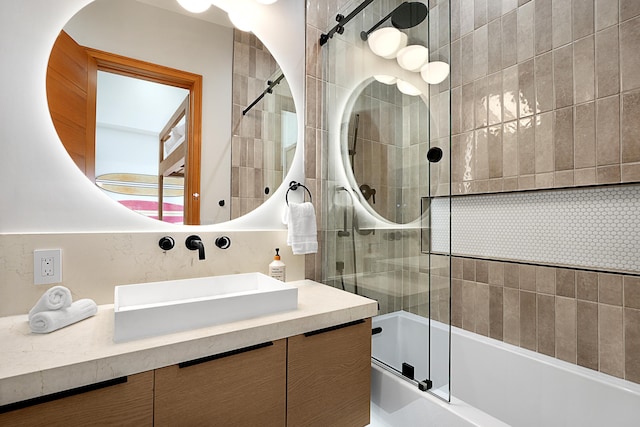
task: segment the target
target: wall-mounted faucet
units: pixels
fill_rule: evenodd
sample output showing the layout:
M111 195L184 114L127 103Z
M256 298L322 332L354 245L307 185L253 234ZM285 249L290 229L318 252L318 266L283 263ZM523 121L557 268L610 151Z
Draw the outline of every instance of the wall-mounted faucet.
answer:
M205 260L205 252L204 245L200 237L196 235L190 235L186 240L186 247L190 250L198 250L199 260Z

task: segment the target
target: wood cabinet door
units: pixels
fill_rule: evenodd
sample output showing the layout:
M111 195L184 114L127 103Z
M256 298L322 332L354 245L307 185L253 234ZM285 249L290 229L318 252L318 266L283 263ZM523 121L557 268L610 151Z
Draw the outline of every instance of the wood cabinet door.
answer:
M308 426L355 427L369 425L370 413L371 332L371 318L349 324L296 336L288 339L287 420L287 425L291 427Z
M155 400L154 419L157 426L285 426L286 411L286 340L277 341L250 347L156 370L155 377Z
M120 380L115 380L59 393L41 398L32 399L32 405L0 414L0 426L23 426L27 427L46 426L82 427L89 426L153 426L153 371L128 376ZM31 402L27 401L25 405Z

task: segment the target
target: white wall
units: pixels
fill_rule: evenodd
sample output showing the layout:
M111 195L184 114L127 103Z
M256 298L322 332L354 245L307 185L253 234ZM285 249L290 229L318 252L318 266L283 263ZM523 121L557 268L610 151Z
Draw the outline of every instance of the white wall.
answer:
M45 232L176 230L175 226L141 217L112 201L93 186L74 165L61 144L51 121L47 106L45 82L46 68L50 50L59 32L70 18L90 1L86 0L3 0L0 4L0 49L3 65L0 69L1 99L0 148L2 152L2 166L0 170L0 182L4 183L0 193L0 233ZM305 32L304 3L299 0L281 0L270 6L261 5L249 0L230 0L220 4L226 8L242 7L259 15L255 22L255 33L263 40L282 67L290 84L299 116L299 124L304 123L304 98ZM281 189L265 205L243 218L221 225L209 226L213 229L235 228L248 229L282 228L280 221L285 189ZM203 167L211 175L203 183L202 192L212 191L220 185L215 178L215 173L229 166L203 152ZM292 179L303 180L302 164L303 148L299 147L297 161L290 175ZM302 141L304 127L300 124L298 141ZM213 119L204 116L205 124Z

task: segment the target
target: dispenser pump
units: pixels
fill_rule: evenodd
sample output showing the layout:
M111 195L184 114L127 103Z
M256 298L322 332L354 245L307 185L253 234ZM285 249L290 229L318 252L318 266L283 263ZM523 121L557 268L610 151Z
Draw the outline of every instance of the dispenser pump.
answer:
M276 253L273 261L269 265L269 276L278 280L286 281L286 267L285 263L281 261L281 258L279 254L279 248L276 248Z

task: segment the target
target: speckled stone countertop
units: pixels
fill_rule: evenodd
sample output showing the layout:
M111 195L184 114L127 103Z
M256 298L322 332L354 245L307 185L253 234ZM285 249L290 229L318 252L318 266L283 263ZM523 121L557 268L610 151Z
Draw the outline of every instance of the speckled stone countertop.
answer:
M0 406L81 386L150 370L235 349L292 336L311 331L370 317L377 315L377 303L373 300L349 293L309 280L287 282L298 288L298 310L291 311L182 332L119 343L113 343L114 305L101 305L95 316L49 334L34 334L30 332L26 314L0 318Z

